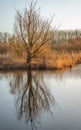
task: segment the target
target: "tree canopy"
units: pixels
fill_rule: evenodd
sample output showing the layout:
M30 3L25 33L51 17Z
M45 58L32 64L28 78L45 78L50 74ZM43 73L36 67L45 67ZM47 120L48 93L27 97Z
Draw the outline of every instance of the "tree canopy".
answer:
M33 1L32 1L29 8L25 8L22 12L18 10L16 12L15 24L14 28L15 26L15 31L19 38L20 37L22 41L22 44L23 42L27 55L27 59L26 61L29 65L31 62L32 58L34 58L38 56L41 52L43 48L43 46L47 43L51 41L54 36L53 32L52 31L51 25L53 20L53 18L43 19L40 14L40 10L41 9L37 8L37 3Z

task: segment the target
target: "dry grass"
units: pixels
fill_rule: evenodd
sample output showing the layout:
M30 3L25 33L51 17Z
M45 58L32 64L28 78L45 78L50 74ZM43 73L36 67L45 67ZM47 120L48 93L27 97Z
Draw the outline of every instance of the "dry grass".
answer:
M54 48L54 50L50 44L48 44L44 46L44 50L40 56L39 54L39 57L32 60L32 65L35 65L40 66L40 65L52 68L62 69L66 67L72 67L79 63L81 63L81 54L80 47L79 47L80 45L81 47L80 42L78 42L77 46L75 42L75 45L73 44L64 45L63 47L63 45L59 45L57 50L57 48ZM26 60L26 54L24 51L21 56L19 56L16 54L14 49L13 48L12 46L11 51L7 51L7 53L5 54L0 54L0 66L8 66L12 65L16 66L25 64ZM69 49L69 50L67 49L68 47ZM77 50L75 49L78 48ZM55 47L57 47L56 45Z
M59 51L55 50L52 50L50 45L49 44L46 48L45 46L46 50L45 52L41 57L34 59L32 63L35 63L39 65L40 64L48 66L55 68L60 69L67 67L72 67L79 63L81 63L81 51L80 50L76 51L74 50L73 52L73 50L69 52L70 51L64 50L63 49Z

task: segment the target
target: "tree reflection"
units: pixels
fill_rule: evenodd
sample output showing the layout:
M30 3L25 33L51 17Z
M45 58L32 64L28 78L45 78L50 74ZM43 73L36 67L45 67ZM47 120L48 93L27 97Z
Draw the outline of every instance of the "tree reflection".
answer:
M36 127L36 123L39 122L39 119L41 111L45 111L46 110L50 112L51 112L51 104L55 104L55 100L50 91L46 85L45 80L44 82L43 74L41 73L35 72L31 73L33 72L29 70L29 72L28 70L25 76L25 74L23 75L22 73L18 73L14 74L14 76L10 82L11 89L11 93L14 94L15 94L16 106L18 117L19 120L23 117L28 124L29 122L32 127Z

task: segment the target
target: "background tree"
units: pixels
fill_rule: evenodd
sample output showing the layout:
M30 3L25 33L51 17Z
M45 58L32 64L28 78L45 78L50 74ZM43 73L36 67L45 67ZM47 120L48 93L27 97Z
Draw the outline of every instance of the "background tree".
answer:
M39 56L39 55L43 49L44 45L49 42L51 41L54 36L51 26L53 19L54 18L43 19L40 15L40 9L35 6L37 5L33 0L30 5L29 9L25 8L22 14L18 9L17 12L15 22L15 31L17 35L21 38L22 42L24 45L26 52L27 56L26 61L29 66L31 65L31 61L33 57L34 58L38 56Z
M10 34L7 32L4 33L0 32L0 43L8 43L9 42Z

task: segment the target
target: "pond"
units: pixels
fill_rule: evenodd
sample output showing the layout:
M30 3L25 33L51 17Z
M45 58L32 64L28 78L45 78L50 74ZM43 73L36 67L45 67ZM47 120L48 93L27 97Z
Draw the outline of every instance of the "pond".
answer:
M0 130L33 130L81 130L81 65L80 65L76 67L75 67L70 70L60 71L24 71L4 72L0 72Z

